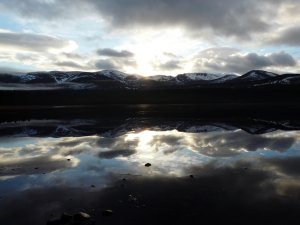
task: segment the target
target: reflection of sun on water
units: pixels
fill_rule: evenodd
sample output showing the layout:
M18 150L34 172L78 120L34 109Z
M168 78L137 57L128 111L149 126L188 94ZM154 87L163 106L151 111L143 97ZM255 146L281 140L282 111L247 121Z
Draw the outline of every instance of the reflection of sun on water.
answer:
M144 130L146 131L144 131L137 133L131 133L126 135L125 141L135 140L138 139L140 148L141 147L146 147L153 138L153 136L158 132L152 131Z

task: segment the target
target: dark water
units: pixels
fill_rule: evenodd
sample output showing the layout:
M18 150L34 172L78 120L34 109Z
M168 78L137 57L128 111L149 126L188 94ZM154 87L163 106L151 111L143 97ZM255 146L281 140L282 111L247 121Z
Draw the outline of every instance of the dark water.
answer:
M225 117L193 116L185 117L155 116L147 115L145 108L140 108L136 117L120 117L96 116L84 117L80 116L56 114L42 118L33 117L22 119L17 117L2 119L0 130L0 225L33 225L54 224L224 224L296 224L300 219L300 140L299 121L294 118L273 118ZM69 223L58 220L64 212L73 215L79 212L84 212L92 216L88 220L81 222L73 220Z

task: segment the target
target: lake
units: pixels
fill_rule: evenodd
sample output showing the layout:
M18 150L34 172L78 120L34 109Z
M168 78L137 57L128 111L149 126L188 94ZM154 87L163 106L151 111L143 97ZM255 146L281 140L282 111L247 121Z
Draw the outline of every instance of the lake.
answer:
M201 106L154 106L141 105L137 107L122 106L84 109L80 108L16 109L3 110L0 129L0 225L83 224L218 224L230 222L232 224L293 224L299 220L300 204L300 124L295 112L266 114L264 110L258 114L246 114L236 110L219 113L209 113ZM77 214L83 212L89 215Z

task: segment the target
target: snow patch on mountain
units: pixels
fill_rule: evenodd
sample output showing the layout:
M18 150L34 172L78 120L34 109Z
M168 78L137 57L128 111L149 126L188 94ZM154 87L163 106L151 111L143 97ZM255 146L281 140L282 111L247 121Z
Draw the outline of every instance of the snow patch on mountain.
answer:
M97 72L101 75L103 75L109 78L111 78L115 80L119 81L123 83L127 83L127 78L130 78L132 80L133 76L134 77L138 79L141 77L137 75L128 74L115 70L103 70L99 72Z
M224 76L224 74L219 74L203 73L183 73L185 74L180 74L186 77L191 80L205 80L209 81L210 80L214 80L220 78Z
M33 75L29 74L13 74L18 77L20 77L18 78L22 81L21 82L25 83L32 80L36 79L37 78Z
M166 82L173 81L176 79L172 76L164 75L153 75L155 76L150 76L146 78L146 79L162 82Z
M213 80L212 79L212 83L217 83L215 84L219 83L223 83L227 81L232 80L238 77L237 75L232 74L228 74L220 78Z

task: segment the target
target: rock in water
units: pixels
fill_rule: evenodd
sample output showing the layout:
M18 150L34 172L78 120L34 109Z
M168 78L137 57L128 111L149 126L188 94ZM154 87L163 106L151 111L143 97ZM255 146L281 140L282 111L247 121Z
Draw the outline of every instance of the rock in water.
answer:
M150 167L152 165L150 163L146 163L145 166L146 167Z
M103 216L111 216L113 213L113 211L111 210L104 210L102 213Z
M86 221L90 219L91 218L89 214L83 212L79 212L77 213L73 216L73 217L75 221Z

